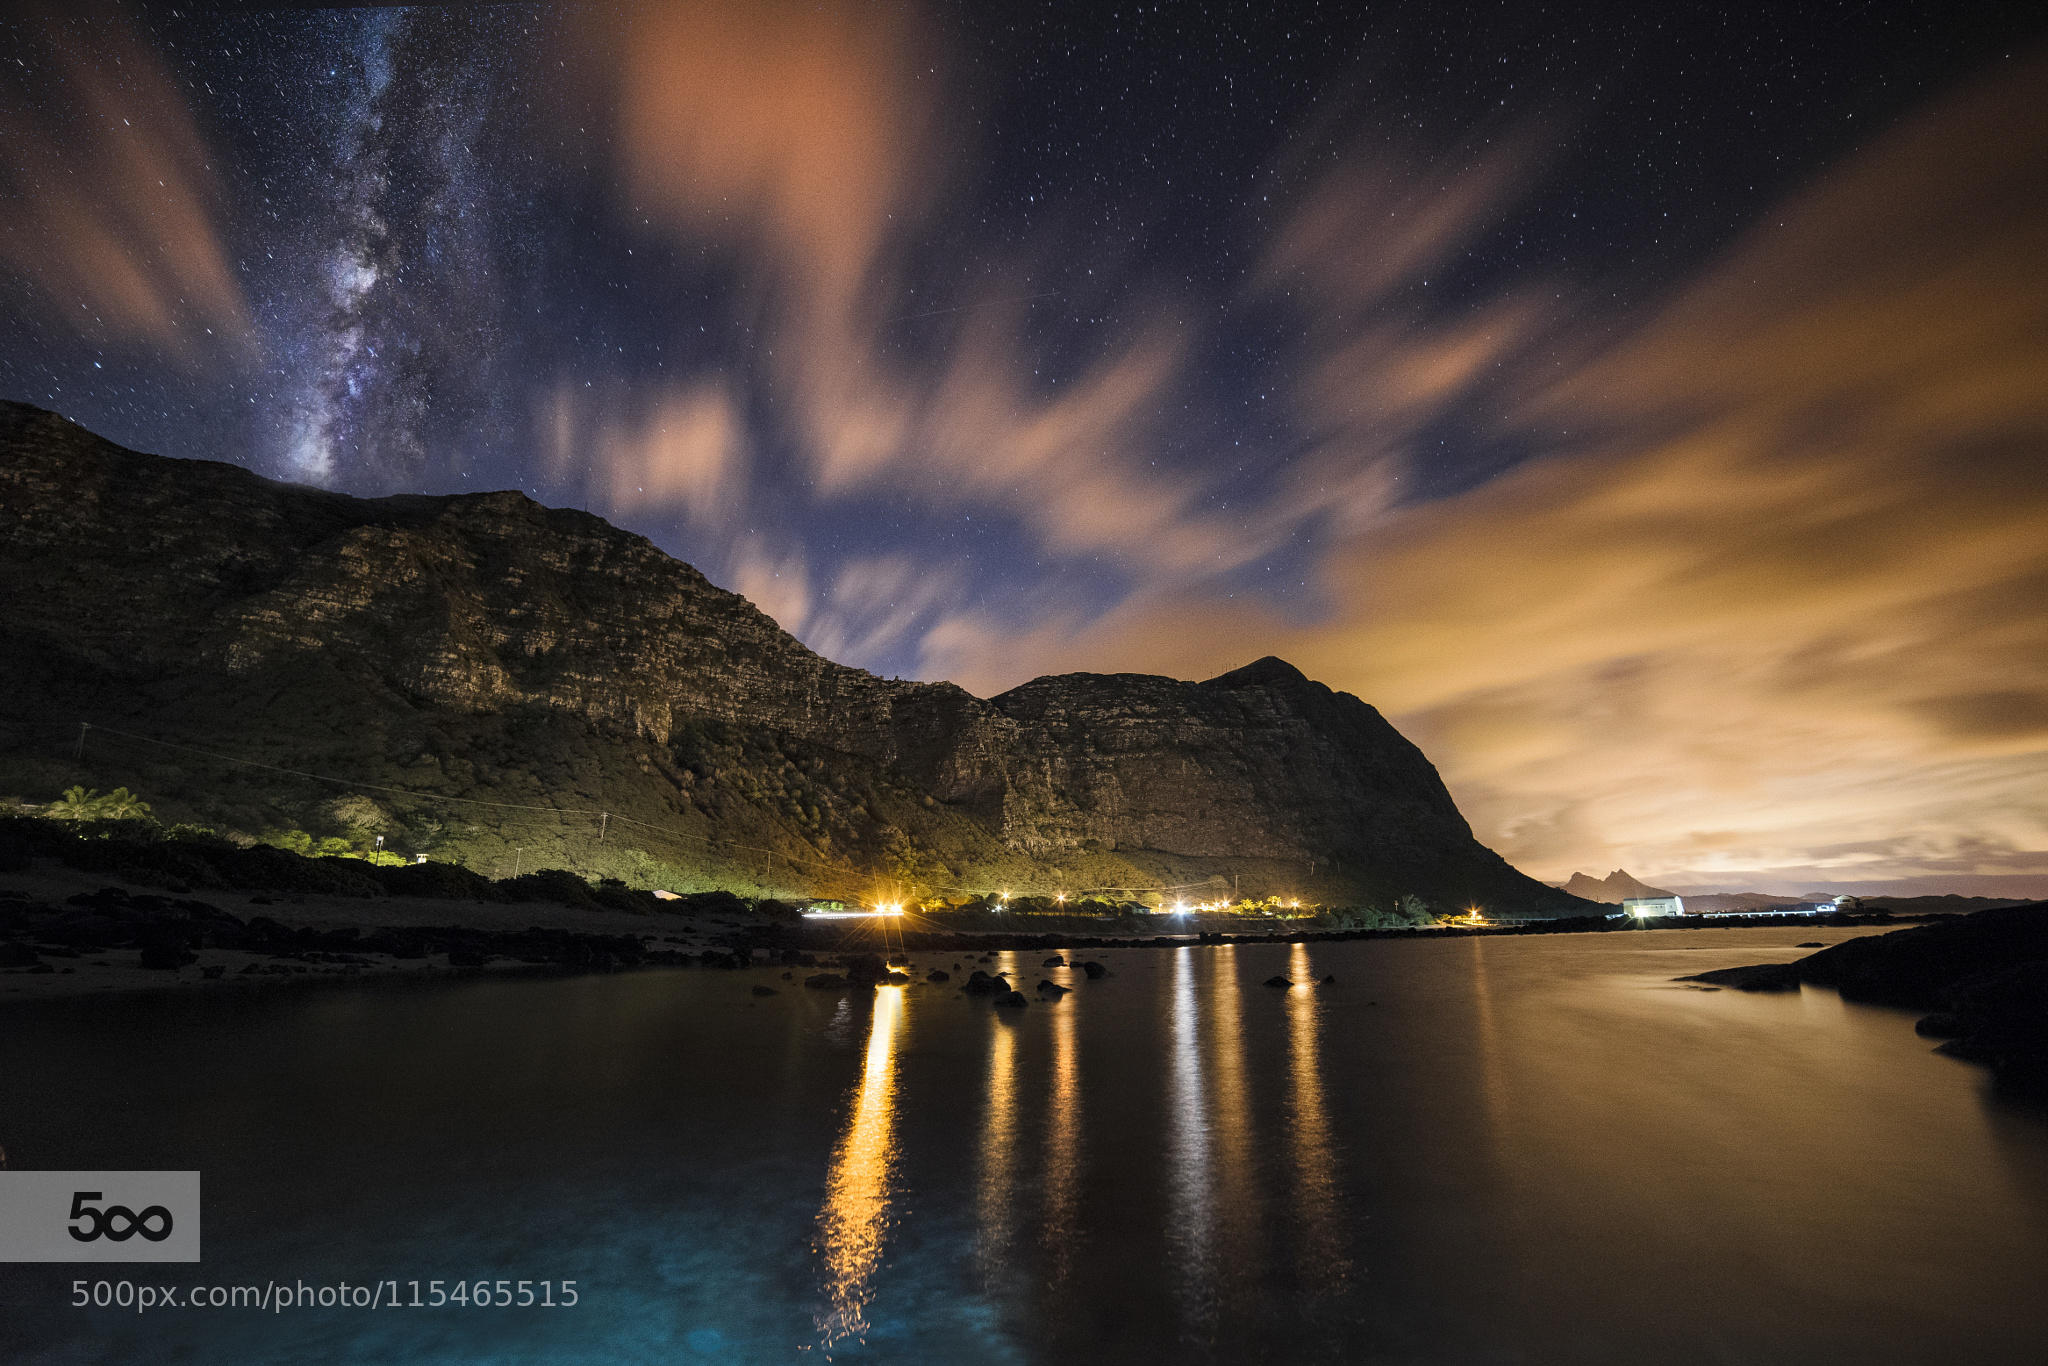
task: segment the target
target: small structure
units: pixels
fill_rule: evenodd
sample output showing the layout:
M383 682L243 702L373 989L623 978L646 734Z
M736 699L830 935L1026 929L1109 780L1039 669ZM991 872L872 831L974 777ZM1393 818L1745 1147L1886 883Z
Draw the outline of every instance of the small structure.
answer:
M1674 895L1667 896L1627 898L1622 901L1623 914L1639 919L1668 916L1677 916L1685 914L1682 897Z

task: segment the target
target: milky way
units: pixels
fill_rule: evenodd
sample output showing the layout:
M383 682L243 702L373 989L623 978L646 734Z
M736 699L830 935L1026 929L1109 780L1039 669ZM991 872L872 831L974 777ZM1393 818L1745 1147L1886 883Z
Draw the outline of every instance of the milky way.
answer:
M301 386L292 399L280 463L289 476L374 490L421 483L438 471L460 471L509 437L499 397L506 389L501 263L522 241L516 194L494 193L482 161L500 108L505 46L523 41L526 33L491 16L388 10L360 12L349 21L360 30L345 51L353 69L341 118L307 179L331 181L331 201L298 223L294 255L314 267L315 281L303 296L280 301L269 317Z

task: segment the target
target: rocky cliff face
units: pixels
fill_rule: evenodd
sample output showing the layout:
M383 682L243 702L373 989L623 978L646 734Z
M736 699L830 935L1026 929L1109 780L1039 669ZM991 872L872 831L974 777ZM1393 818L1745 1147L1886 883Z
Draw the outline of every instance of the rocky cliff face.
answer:
M39 408L0 403L0 624L11 644L0 681L16 699L15 785L77 776L54 768L79 721L361 782L400 830L465 828L473 848L538 836L479 806L452 822L420 815L436 801L525 799L504 808L605 806L670 836L666 864L740 865L785 889L836 869L948 885L1138 883L1166 877L1250 875L1245 892L1285 891L1356 900L1419 893L1443 904L1571 911L1580 903L1522 876L1476 842L1429 762L1370 707L1270 658L1200 684L1139 675L1045 677L986 701L951 685L887 680L819 658L750 604L639 538L581 512L545 508L514 492L364 500L263 480L235 466L127 452ZM155 792L228 786L236 796L186 801L197 816L313 801L336 786L115 743L101 759Z

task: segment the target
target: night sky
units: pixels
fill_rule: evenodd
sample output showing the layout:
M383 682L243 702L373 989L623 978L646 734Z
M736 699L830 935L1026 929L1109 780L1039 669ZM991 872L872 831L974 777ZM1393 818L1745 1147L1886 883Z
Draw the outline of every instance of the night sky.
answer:
M1717 7L889 5L816 4L327 9L193 5L9 11L0 36L0 395L47 405L124 444L365 494L514 487L638 531L754 600L821 653L890 675L953 678L982 693L1071 667L1210 676L1272 651L1385 709L1436 760L1481 837L1539 877L1617 866L1675 885L2048 892L2048 10L1966 4Z

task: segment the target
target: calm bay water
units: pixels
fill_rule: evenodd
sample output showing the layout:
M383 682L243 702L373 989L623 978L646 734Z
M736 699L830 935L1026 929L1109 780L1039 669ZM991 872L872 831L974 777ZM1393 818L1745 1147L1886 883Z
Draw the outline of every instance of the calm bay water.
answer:
M206 1259L198 1268L0 1267L0 1355L27 1360L610 1360L1682 1362L2040 1361L2048 1318L2048 1117L1992 1100L1982 1073L1931 1054L1905 1013L1845 1005L1829 992L1759 998L1672 986L1680 973L1797 956L1789 931L1727 930L1596 936L1105 951L1106 981L1000 954L1014 980L1071 982L1068 998L1001 1013L944 985L818 994L763 973L690 972L156 995L12 1005L0 1011L0 1138L20 1167L202 1169ZM64 1307L77 1275L172 1283L575 1279L576 1308L127 1312Z

